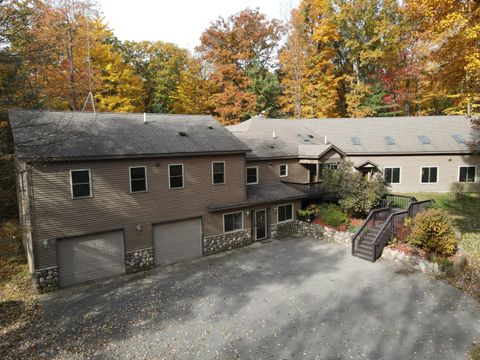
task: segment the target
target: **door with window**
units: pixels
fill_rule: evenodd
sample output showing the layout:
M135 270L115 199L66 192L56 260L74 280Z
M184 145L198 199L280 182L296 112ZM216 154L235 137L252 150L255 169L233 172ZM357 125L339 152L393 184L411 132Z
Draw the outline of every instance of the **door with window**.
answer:
M267 214L266 209L262 209L260 210L256 210L254 215L255 233L255 239L257 240L261 240L267 238Z

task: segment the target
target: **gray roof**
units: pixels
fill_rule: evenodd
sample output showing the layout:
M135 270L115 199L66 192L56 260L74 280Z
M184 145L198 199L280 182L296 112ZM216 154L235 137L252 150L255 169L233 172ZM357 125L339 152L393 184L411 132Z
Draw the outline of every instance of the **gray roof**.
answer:
M224 211L225 210L242 208L257 205L267 204L304 198L307 198L306 194L290 186L280 182L272 184L263 184L247 185L247 201L235 204L215 204L207 206L210 212Z
M320 156L327 145L334 145L347 155L366 154L377 155L381 154L458 153L471 153L479 150L473 143L480 135L472 130L470 120L463 116L425 116L421 117L370 118L352 119L345 118L335 119L303 119L299 120L281 119L253 118L241 124L226 127L243 142L252 149L252 153L246 155L250 158L266 158L283 157ZM430 144L425 144L420 141L419 136L425 136L430 140ZM465 143L458 142L455 138L456 134L465 140ZM385 137L392 137L395 144L389 145L392 141ZM360 144L355 145L353 138L357 138Z
M34 158L63 159L144 156L181 155L209 153L249 152L248 148L214 119L210 116L194 115L146 114L147 123L144 123L144 114L120 113L101 113L65 112L14 110L8 113L18 157L28 159ZM187 136L180 136L182 131Z

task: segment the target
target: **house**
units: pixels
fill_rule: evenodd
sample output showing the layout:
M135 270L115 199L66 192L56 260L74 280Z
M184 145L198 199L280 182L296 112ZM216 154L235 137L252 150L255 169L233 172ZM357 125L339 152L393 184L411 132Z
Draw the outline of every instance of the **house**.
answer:
M423 117L370 118L358 119L309 119L299 120L254 118L227 128L252 151L247 153L247 168L258 168L260 182L274 182L280 179L299 188L315 190L311 185L321 179L322 169L326 167L336 167L342 158L348 158L358 170L368 176L378 173L383 175L391 187L392 192L449 192L452 183L457 183L465 191L480 191L479 170L480 161L479 148L474 144L480 134L473 131L470 120L463 116L428 116Z
M20 214L29 266L39 291L45 292L69 285L126 272L133 272L237 247L274 236L279 228L290 223L305 199L322 197L321 172L324 167L336 167L342 158L348 158L367 176L376 172L384 174L394 191L447 191L452 182L460 181L468 190L479 190L477 167L479 160L469 142L473 135L467 119L460 117L316 120L282 120L255 118L226 129L210 116L57 112L14 110L9 113L19 172L17 178Z

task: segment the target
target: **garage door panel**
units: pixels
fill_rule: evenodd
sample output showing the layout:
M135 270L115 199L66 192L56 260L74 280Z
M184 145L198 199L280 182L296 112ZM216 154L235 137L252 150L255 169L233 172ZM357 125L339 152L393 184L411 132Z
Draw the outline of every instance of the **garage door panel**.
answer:
M60 285L64 286L114 275L124 272L124 256L123 231L116 231L114 232L78 237L59 240L57 244L59 269Z
M193 219L163 224L155 225L153 229L154 238L155 260L155 265L172 263L202 255L202 243L201 222L200 218Z

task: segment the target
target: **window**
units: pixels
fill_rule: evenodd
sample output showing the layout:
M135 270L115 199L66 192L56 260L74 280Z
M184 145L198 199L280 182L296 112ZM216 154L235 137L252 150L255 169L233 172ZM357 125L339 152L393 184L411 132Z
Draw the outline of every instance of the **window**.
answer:
M91 177L90 170L71 170L71 186L72 198L80 198L91 197L92 190L91 187Z
M184 184L183 179L183 164L175 164L173 165L169 165L168 170L169 168L169 187L170 189L175 188L183 188Z
M327 163L325 164L324 164L326 169L335 170L337 170L338 166L338 163Z
M254 167L247 167L246 172L246 181L247 185L250 184L258 184L258 167L256 166Z
M399 184L400 182L400 167L386 167L384 170L384 177L386 182L390 184Z
M471 183L475 182L476 178L476 167L474 166L470 166L468 167L460 167L459 170L459 182Z
M223 162L213 162L212 165L212 178L213 184L224 184L225 182L225 163Z
M277 207L277 222L282 222L290 220L294 219L293 218L293 206L292 204L288 204L286 205L282 205Z
M279 175L280 177L284 177L288 176L288 165L286 164L281 164L279 167Z
M138 167L130 167L130 190L132 193L141 192L146 192L147 190L147 183L146 166L140 166Z
M243 214L242 212L238 212L236 213L224 214L224 233L231 232L243 229Z
M438 181L438 167L422 167L421 170L421 183L437 183Z

